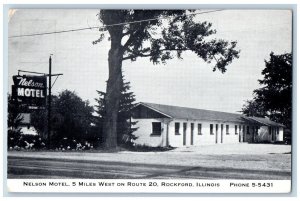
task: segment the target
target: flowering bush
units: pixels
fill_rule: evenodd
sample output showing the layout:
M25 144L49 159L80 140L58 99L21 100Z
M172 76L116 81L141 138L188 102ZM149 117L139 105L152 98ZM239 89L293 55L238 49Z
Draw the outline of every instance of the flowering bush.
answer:
M41 138L42 137L30 135L22 135L18 132L14 131L9 131L8 134L8 146L9 150L22 150L20 149L34 150L45 149L45 144Z
M88 140L83 140L69 139L66 137L64 138L58 142L58 146L56 146L55 150L86 150L90 150L94 148L93 144L87 141Z

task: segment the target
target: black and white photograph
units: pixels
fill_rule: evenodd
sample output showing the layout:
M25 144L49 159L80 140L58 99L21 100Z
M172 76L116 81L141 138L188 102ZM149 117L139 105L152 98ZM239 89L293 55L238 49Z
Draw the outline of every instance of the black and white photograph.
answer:
M292 145L294 133L292 128L293 94L293 9L266 9L202 8L200 4L197 8L183 9L82 9L63 8L37 9L16 8L8 10L8 31L7 104L7 186L10 192L135 192L250 193L290 193L292 177Z

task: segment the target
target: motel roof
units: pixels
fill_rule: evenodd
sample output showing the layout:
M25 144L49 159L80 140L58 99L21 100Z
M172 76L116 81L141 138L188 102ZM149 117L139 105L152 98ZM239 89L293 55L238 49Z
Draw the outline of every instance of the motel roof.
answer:
M181 119L199 120L216 121L227 122L246 123L244 122L258 124L269 126L284 126L266 118L250 117L246 117L245 115L234 113L222 112L209 110L199 109L184 107L175 106L159 104L143 102L140 102L136 107L140 105L144 106L155 111L160 113L170 118Z
M284 125L280 124L270 120L271 119L266 118L256 117L247 117L245 118L250 119L259 123L269 126L278 126L285 127Z

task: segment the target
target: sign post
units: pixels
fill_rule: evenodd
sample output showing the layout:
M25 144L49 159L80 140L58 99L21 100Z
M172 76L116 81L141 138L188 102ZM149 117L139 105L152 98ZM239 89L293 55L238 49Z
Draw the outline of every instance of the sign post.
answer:
M51 76L52 71L51 73L52 63L52 59L50 54L49 61L49 85L48 90L49 88L48 104L48 134L47 138L48 142L48 149L52 148L51 147L51 142L50 138L51 132L51 90L52 84L51 80L52 74Z
M54 85L58 77L64 74L52 74L52 61L51 54L49 58L49 74L42 73L30 71L18 70L18 75L13 76L14 85L12 85L12 97L18 102L24 105L28 106L29 109L38 108L36 109L46 108L47 86L47 76L49 76L48 90L48 104L47 108L48 112L48 119L47 124L48 128L47 135L47 146L49 150L51 147L51 103L52 99L51 95L52 83L52 79L51 81L52 76L56 76L53 85ZM20 75L20 72L32 73L33 74L37 74L40 76L24 75Z

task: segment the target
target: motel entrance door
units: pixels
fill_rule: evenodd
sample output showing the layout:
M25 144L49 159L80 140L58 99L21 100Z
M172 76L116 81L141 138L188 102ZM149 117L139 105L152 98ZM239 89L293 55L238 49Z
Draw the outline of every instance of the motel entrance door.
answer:
M223 143L223 124L221 124L221 143Z
M238 129L239 129L238 133L239 131L239 142L242 142L242 136L241 125L239 125Z
M193 140L194 135L193 137L194 131L194 123L191 123L191 138L190 145L193 145L194 138Z
M270 131L271 129L272 141L273 142L277 141L276 140L276 129L273 127L271 127Z
M216 124L216 135L215 138L216 136L215 141L216 145L218 142L218 124Z
M242 139L243 137L242 142L246 142L246 138L245 134L246 134L245 128L246 128L244 124L242 128L242 135L243 133L242 137L243 135Z
M186 144L186 133L187 127L187 123L183 123L183 143L184 147Z

